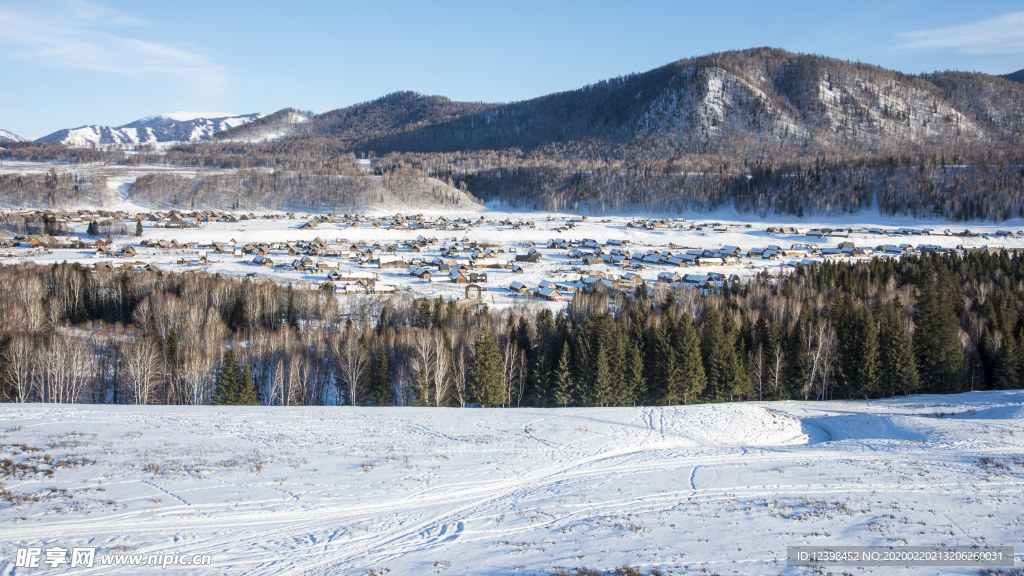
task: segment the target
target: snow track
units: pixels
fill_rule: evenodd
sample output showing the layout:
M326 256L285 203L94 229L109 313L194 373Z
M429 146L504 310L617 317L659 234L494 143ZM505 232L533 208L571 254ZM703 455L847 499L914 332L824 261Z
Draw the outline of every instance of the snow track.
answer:
M38 446L44 455L83 458L81 466L55 469L52 477L0 478L6 488L21 494L44 494L52 487L65 489L68 496L41 496L38 501L0 507L0 574L11 574L13 552L20 546L98 546L98 552L211 554L212 567L167 567L161 574L362 574L387 567L391 574L548 574L558 567L658 566L668 573L806 574L785 564L786 545L1018 544L1024 534L1023 392L990 392L869 402L755 403L673 407L574 409L472 409L226 408L0 405L0 444ZM137 567L76 569L79 574L136 574ZM977 574L977 569L954 568L946 573ZM44 566L31 574L64 573ZM863 574L885 574L884 569L864 569Z

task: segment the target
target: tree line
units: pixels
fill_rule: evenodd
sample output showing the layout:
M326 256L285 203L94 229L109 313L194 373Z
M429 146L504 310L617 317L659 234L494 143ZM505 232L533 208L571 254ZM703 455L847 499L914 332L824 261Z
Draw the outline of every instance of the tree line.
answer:
M472 202L472 197L420 172L400 165L376 175L357 172L344 175L314 175L286 171L244 170L227 174L201 174L193 178L168 174L151 174L140 176L131 187L132 200L160 209L272 210L281 211L297 210L362 212L374 206L393 205L409 207L433 207L458 205L464 200Z
M108 189L106 178L99 176L82 176L65 172L61 173L51 170L44 174L0 174L0 206L10 208L25 208L29 207L48 208L64 208L85 205L102 205L114 199L115 195Z
M920 392L949 393L982 389L1020 388L1024 383L1024 258L1007 254L970 253L800 266L786 278L763 274L747 282L730 284L713 293L658 285L632 294L580 293L563 312L525 307L491 311L485 307L411 297L347 300L345 306L331 293L195 272L175 274L148 271L90 270L75 264L0 267L0 395L8 401L156 404L258 403L268 405L578 406L663 405L744 400L874 398Z

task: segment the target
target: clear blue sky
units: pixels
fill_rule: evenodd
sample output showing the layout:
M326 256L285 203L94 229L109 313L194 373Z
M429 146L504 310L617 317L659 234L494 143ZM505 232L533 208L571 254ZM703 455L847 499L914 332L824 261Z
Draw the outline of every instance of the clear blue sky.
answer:
M179 110L240 113L273 112L287 106L321 112L376 98L401 89L471 101L514 101L575 88L610 77L643 71L680 59L719 51L767 46L864 62L910 73L952 69L1004 74L1024 68L1024 2L1014 1L915 0L698 2L664 0L604 1L366 1L70 0L0 0L0 127L30 138L85 124L121 125L148 115Z

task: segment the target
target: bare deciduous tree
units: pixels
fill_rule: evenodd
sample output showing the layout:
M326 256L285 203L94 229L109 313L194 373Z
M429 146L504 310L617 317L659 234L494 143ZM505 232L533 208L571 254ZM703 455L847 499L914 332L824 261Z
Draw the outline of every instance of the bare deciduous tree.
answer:
M364 388L370 363L369 352L352 331L348 331L332 340L332 351L337 363L337 374L338 402L341 402L342 392L347 405L361 405L364 401L365 392Z
M122 388L127 395L128 401L133 404L151 404L157 402L156 391L159 381L162 359L159 347L152 337L140 336L134 340L124 343L121 350L122 364L120 373L121 377Z

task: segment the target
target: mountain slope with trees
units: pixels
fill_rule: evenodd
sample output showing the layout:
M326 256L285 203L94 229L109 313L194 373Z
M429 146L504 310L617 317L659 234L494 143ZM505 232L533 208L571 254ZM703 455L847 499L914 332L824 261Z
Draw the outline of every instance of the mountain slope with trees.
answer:
M395 131L362 130L352 138L355 150L437 152L515 148L534 149L549 145L599 143L605 146L634 143L662 145L662 155L677 153L742 153L748 150L781 147L795 153L848 152L880 152L937 147L951 148L961 144L983 145L1021 143L1021 119L1024 113L1024 87L998 77L979 74L940 73L919 78L869 65L763 48L684 59L648 72L611 79L576 90L474 111L463 104L457 117L409 130L405 124Z

